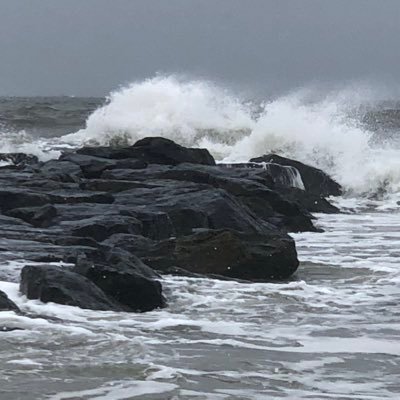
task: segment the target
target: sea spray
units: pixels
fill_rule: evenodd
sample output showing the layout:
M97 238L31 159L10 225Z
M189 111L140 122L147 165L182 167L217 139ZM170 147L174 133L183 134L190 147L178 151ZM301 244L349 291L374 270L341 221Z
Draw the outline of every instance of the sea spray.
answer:
M241 133L249 134L254 126L255 122L251 115L251 110L247 106L224 90L208 82L200 81L183 82L174 77L159 77L132 84L116 92L111 93L105 106L101 107L88 117L86 128L72 135L67 135L65 139L77 144L88 143L99 144L108 144L116 136L121 137L131 143L146 136L164 136L187 146L197 146L204 136L217 143L233 142L239 138Z
M34 135L21 131L1 130L2 145L0 150L4 152L22 151L37 155L43 160L57 157L63 149L80 147L84 145L129 145L146 136L159 136L166 137L186 146L208 148L219 162L243 162L266 153L277 153L323 169L344 186L347 195L396 194L400 189L400 147L397 139L400 121L391 119L388 129L381 129L386 124L364 116L382 106L385 93L379 86L375 91L373 86L351 85L341 90L324 90L313 88L304 88L274 99L250 102L226 89L208 81L196 80L183 80L173 76L159 76L135 83L114 92L93 113L94 101L86 102L81 114L90 113L84 128L73 133L57 137ZM74 112L74 120L80 119Z
M220 162L246 162L252 157L273 152L299 160L327 171L337 179L349 193L359 194L374 193L380 191L397 192L400 188L400 166L399 149L388 146L387 141L377 139L361 122L362 115L359 111L362 107L375 101L371 89L358 90L354 87L326 93L303 89L282 97L253 105L241 100L224 89L206 81L183 81L173 76L159 77L135 83L110 94L106 104L90 115L84 129L61 139L78 147L84 144L112 144L116 142L130 144L146 136L164 136L186 146L207 147Z

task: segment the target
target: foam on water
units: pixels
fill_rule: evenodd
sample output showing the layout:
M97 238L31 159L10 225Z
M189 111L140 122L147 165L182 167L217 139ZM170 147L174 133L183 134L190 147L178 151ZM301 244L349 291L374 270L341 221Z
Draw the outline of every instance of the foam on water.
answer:
M0 324L25 329L20 331L6 332L0 349L4 362L0 370L1 388L10 388L30 371L30 386L35 394L49 394L54 386L53 399L83 398L90 399L134 398L137 394L150 399L164 398L245 399L281 398L296 399L397 399L399 389L400 347L399 300L400 271L398 267L400 212L381 212L378 200L373 207L369 203L356 214L318 215L318 223L325 233L303 233L295 235L301 267L291 282L278 284L266 283L245 284L236 282L178 277L165 277L163 284L170 307L143 314L100 312L30 300L18 294L18 284L2 282L0 288L31 317L8 312L0 312ZM21 362L16 362L15 353L9 348L18 348Z
M56 149L52 148L52 143L46 140L36 138L23 130L16 132L7 130L0 127L0 153L18 153L18 152L35 155L44 161L58 157L61 153ZM0 167L7 165L10 163L1 162Z

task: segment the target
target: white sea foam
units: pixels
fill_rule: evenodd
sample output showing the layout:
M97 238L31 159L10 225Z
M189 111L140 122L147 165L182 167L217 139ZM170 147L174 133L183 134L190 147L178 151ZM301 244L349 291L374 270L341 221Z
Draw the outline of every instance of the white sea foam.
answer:
M7 327L25 329L3 333L3 347L17 349L19 353L6 351L0 373L2 386L15 388L28 371L47 398L58 399L85 398L89 399L160 398L213 398L252 399L272 398L305 399L309 398L328 399L392 399L398 399L399 326L397 306L399 302L398 234L400 212L387 213L367 207L367 211L354 214L320 215L318 221L325 233L302 233L294 235L301 264L296 279L288 283L245 283L167 276L163 281L164 291L168 298L169 308L141 314L102 312L25 299L18 291L18 283L0 282L0 288L28 315L18 315L10 311L0 312L0 324ZM53 366L60 366L70 373L63 383ZM6 375L11 368L12 376Z
M51 142L35 138L25 131L23 130L16 132L5 130L0 128L0 153L18 153L18 152L35 155L44 161L57 157L61 154L57 149L53 149ZM8 163L1 162L0 166L8 165Z
M62 148L101 144L132 144L139 139L148 136L164 136L187 146L208 148L217 160L231 162L241 162L266 153L275 152L318 167L328 172L342 184L349 193L359 194L374 193L384 190L390 193L400 192L400 151L395 132L380 136L369 130L359 121L366 106L372 106L384 98L384 94L374 89L354 85L344 90L326 92L323 96L321 91L301 89L284 96L264 101L250 102L211 82L198 80L183 80L173 76L159 76L154 78L134 83L110 94L105 105L93 112L88 118L84 129L61 137L49 139L33 137L24 131L10 132L0 129L1 146L0 152L24 152L37 155L43 160L58 157Z
M49 400L71 400L79 398L87 398L99 400L118 400L140 398L146 395L153 395L163 393L168 394L178 387L172 384L152 381L135 381L130 381L112 382L95 389L80 391L75 391L60 393L56 395L49 397Z
M391 143L389 147L386 140L372 140L373 133L360 125L359 117L353 114L360 106L375 102L373 91L353 87L349 89L316 96L312 91L301 90L276 99L254 105L209 82L199 81L182 81L172 75L137 82L110 94L107 104L97 110L87 119L86 128L63 137L62 141L70 145L124 143L130 144L146 136L164 136L187 146L207 147L217 159L227 161L247 161L251 158L265 153L274 152L320 167L330 173L347 189L357 193L374 192L383 188L396 193L400 188L400 151Z

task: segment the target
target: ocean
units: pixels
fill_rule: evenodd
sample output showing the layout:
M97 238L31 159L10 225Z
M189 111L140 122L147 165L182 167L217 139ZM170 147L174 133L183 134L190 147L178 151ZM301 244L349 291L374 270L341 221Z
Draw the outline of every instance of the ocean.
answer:
M18 316L12 312L0 312L0 323L24 329L0 333L0 400L133 399L252 399L358 399L399 399L400 392L400 101L367 87L352 87L324 92L302 88L276 98L257 99L237 94L206 81L185 81L169 76L146 80L119 89L106 98L43 97L29 98L0 98L0 152L27 152L45 160L58 157L63 150L88 145L131 144L145 136L164 136L186 146L207 148L219 162L243 162L266 153L274 152L323 169L344 187L344 195L330 200L343 211L339 214L316 214L316 226L324 229L323 233L293 233L301 266L290 281L277 283L251 283L168 276L163 279L163 287L169 301L167 308L140 314L93 311L27 299L18 293L18 274L25 261L14 254L2 253L0 288L27 314Z

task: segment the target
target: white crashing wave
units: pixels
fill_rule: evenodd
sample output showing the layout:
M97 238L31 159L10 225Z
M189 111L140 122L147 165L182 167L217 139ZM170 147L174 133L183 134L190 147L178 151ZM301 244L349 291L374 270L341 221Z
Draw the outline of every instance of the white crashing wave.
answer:
M99 143L106 144L118 139L131 143L146 136L166 136L180 143L190 146L198 144L202 138L208 138L217 143L224 143L234 141L242 134L250 132L254 126L255 122L251 115L250 108L223 90L207 82L199 81L181 82L173 77L159 77L131 85L111 94L106 105L96 110L88 119L85 129L64 138L72 143L78 144L85 143Z
M45 140L41 140L33 137L25 131L13 132L4 129L0 129L0 153L23 153L35 155L44 161L54 158L57 158L61 153L52 147L52 144ZM2 162L0 166L4 166L10 164L7 162Z
M130 144L146 136L163 136L188 146L207 147L218 160L230 162L242 162L265 153L274 152L317 166L334 176L347 190L357 194L376 192L383 188L390 192L398 192L400 188L400 154L398 148L381 145L371 141L372 133L361 126L357 117L350 117L349 112L374 99L374 92L352 88L323 96L316 100L313 92L304 90L257 105L257 109L252 105L209 82L201 81L183 81L173 76L166 76L134 83L111 94L106 103L87 118L86 128L60 138L59 142L46 146L56 149L63 145L78 146L85 144L108 144L123 143Z

